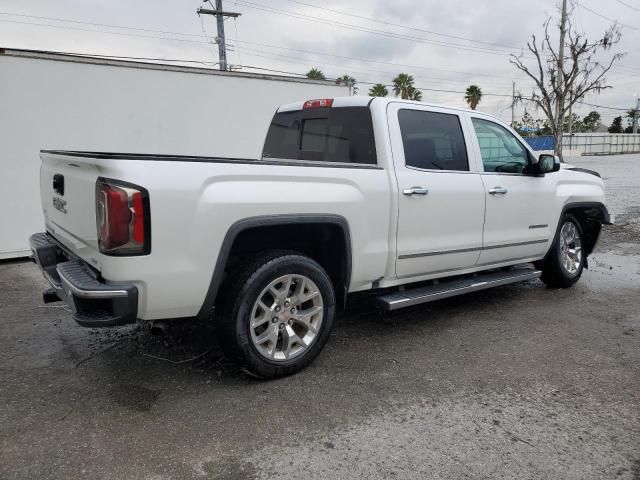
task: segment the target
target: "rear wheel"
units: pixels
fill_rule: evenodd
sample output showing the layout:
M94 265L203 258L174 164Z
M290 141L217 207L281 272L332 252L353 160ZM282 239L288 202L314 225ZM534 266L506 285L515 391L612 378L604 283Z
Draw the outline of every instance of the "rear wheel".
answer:
M566 214L562 217L559 229L553 244L545 259L541 263L542 274L541 279L547 286L555 288L566 288L571 286L578 281L583 271L585 262L585 255L583 247L583 241L584 237L582 227L579 221L571 214Z
M314 360L326 343L332 327L335 308L335 296L330 278L321 266L312 259L295 253L275 252L257 256L240 267L227 286L223 294L227 300L223 306L218 328L221 344L228 354L250 374L264 378L275 378L298 372Z

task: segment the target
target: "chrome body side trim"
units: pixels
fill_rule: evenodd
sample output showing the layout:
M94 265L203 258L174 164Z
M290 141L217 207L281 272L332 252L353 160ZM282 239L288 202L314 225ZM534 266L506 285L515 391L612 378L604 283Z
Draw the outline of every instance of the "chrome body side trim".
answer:
M471 248L460 249L441 251L435 251L401 255L397 258L402 259L417 258L431 256L469 252L478 251L482 250L482 247L473 247Z
M535 240L522 242L518 242L507 244L499 244L495 245L483 246L482 250L488 250L502 248L521 246L536 244L545 243L549 241L549 239L541 239Z
M540 239L531 241L503 244L485 246L462 249L439 251L423 252L411 254L400 255L397 259L403 259L416 258L430 256L452 254L469 252L495 249L529 245L536 244L545 243L549 241L549 239ZM538 227L542 229L542 226Z

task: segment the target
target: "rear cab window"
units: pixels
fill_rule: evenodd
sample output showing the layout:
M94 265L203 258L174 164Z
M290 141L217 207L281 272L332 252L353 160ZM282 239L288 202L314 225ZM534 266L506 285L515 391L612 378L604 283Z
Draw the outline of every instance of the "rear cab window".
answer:
M347 164L360 164L373 165L377 164L371 113L368 107L323 107L276 113L268 130L262 156L266 159L272 158L277 159L303 160Z

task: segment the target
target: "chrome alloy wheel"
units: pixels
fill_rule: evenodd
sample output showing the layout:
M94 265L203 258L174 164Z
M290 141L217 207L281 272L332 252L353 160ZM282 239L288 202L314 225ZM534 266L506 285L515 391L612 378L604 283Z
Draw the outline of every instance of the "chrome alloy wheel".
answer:
M323 299L320 290L312 280L303 275L289 274L280 277L272 281L259 295L252 309L250 320L250 331L253 344L259 353L270 360L279 361L285 361L296 357L304 353L314 342L320 330L323 318Z
M560 233L560 237L559 241L560 245L560 262L564 270L571 275L577 274L582 262L582 253L580 233L573 222L567 221L562 226Z

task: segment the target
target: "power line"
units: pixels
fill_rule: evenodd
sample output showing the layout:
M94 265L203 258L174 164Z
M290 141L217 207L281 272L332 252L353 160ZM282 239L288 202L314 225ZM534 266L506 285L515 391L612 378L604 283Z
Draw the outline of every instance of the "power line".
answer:
M0 19L0 21L46 27L67 29L110 34L159 39L164 40L170 40L193 43L207 44L210 42L204 41L170 38L171 37L161 37L133 34L127 34L120 32L107 32L103 31L43 24L28 22L24 22ZM114 56L103 56L106 57L139 60L161 61L191 63L198 63L204 65L215 65L218 63L195 60L174 59L124 56L120 57ZM344 57L350 59L365 62L381 63L415 68L430 69L427 67L422 67L406 65L394 64L390 62L376 62L366 59L358 59L354 57ZM462 73L472 75L489 75L472 72L462 72L450 71L454 73ZM301 59L293 57L287 57L299 63ZM291 50L298 50L285 47L269 46L275 48L281 48ZM314 54L332 56L336 55L313 52ZM280 55L278 56L272 56L273 59L280 59L284 57ZM113 28L120 28L119 26L107 25ZM499 78L508 78L492 75L492 77ZM149 29L138 29L145 31L152 31ZM339 67L343 67L342 65L330 64ZM196 37L201 35L188 34ZM134 27L121 27L126 28L134 29ZM242 42L245 43L251 43L255 44L255 42ZM292 73L298 76L303 74ZM98 57L104 55L94 55ZM263 56L261 55L251 55L254 56ZM282 72L285 73L291 73L293 72ZM381 72L384 73L392 73L390 72ZM601 107L604 108L612 108L610 107Z
M1 22L37 26L51 28L64 29L106 34L124 36L144 38L149 38L162 40L166 40L190 43L210 44L210 42L205 40L184 39L169 37L162 37L139 34L119 32L112 32L101 30L87 29L76 27L58 25L54 25L14 20L0 19Z
M82 58L98 58L122 60L143 60L151 62L162 62L185 63L191 63L200 64L208 66L214 66L219 64L219 62L215 62L202 60L180 59L167 58L149 57L128 56L105 54L94 54L71 52L41 51L37 53L41 53L57 55L67 55Z
M266 47L301 52L321 56L327 56L331 57L357 61L364 63L374 63L417 69L439 71L468 75L486 76L496 78L504 78L499 76L486 73L441 69L433 67L428 67L379 61L366 58L360 58L315 51L247 41L240 41L239 43L258 45ZM207 35L161 30L92 22L88 22L57 17L51 17L21 14L5 12L0 12L0 15L6 15L78 24L139 31L153 33L180 35L206 39L210 39ZM116 32L48 24L13 20L0 19L1 22L14 23L53 28L119 35L194 43L210 44L210 41L184 39L168 37Z
M615 81L616 86L627 85L632 85L640 86L640 80L637 76L632 80L619 80Z
M424 91L431 91L435 92L446 93L465 94L467 91L459 90L438 89L427 87L423 87L417 86L414 88ZM511 97L511 94L487 93L483 92L483 96L507 97ZM356 83L366 85L374 85L382 82L378 82L366 81L358 80ZM290 75L305 76L306 78L306 74L296 72L286 71L278 71L281 73L285 73ZM391 83L383 83L383 85L392 87L394 85ZM242 67L264 69L257 67L251 67L244 65ZM329 80L338 80L336 79L330 78Z
M309 63L303 61L299 58L273 54L270 52L266 52L249 48L244 50L245 55L253 56L263 58L268 58L277 60L288 59L297 64ZM348 70L350 74L357 74L361 73L365 75L373 74L377 76L382 75L396 76L397 72L370 70L361 70L350 68ZM437 79L429 78L430 83L450 85L452 82L457 83L467 83L463 80L457 80ZM333 64L325 62L319 65L322 67L329 65L343 69L342 65ZM357 83L370 83L372 84L380 82L365 82L358 79Z
M189 33L118 25L81 21L56 17L49 17L1 12L0 15L7 15L71 23L122 29L154 33L178 35L200 38L204 40L197 40L138 34L108 31L39 23L0 19L0 22L13 23L52 28L126 36L201 44L210 44L209 36ZM483 76L495 78L507 78L501 76L478 72L451 70L407 64L380 61L367 58L360 58L315 51L247 41L240 41L239 43L258 45L270 48L293 51L321 56L331 57L368 63L373 63L413 69L439 71L474 76ZM632 73L640 71L631 67L617 65L613 68Z
M386 62L378 60L341 55L337 55L325 52L321 52L296 48L286 47L278 45L272 45L260 42L241 41L237 43L243 43L265 47L311 54L321 56L339 58L349 60L353 60L364 63L375 63L383 65L389 65L399 67L422 70L431 70L473 76L471 75L504 79L504 75L493 75L489 73L471 72L467 71L453 70L431 67L390 62ZM626 67L616 64L615 67L622 69L627 69L631 72L640 71L640 70L636 70L631 67ZM286 0L290 1L294 0Z
M50 25L35 23L0 19L1 21L47 27L68 29L85 31L97 33L102 33L149 38L155 38L165 40L172 40L196 43L210 43L205 41L178 39L167 37L158 37L145 35L129 34L118 32L108 32L71 27L65 27L57 25ZM196 63L214 66L218 62L209 62L198 60L172 59L162 58L140 57L105 55L81 54L74 54L72 55L96 56L108 58L118 58L136 60L165 61L170 62ZM423 90L448 93L466 93L462 91L453 90L437 89L422 87L416 87ZM621 108L598 105L581 102L576 102L600 108L607 108L617 110L626 110ZM299 76L304 76L304 74L279 70L270 70L276 72ZM497 96L508 97L511 95L503 94L499 94L485 93L485 95L492 96ZM246 68L252 68L261 69L266 71L271 69L248 66L250 65L240 65ZM373 85L380 82L369 82L359 81L358 83ZM291 57L287 57L298 62L300 58ZM271 57L277 59L282 57L282 55ZM342 66L333 64L333 66L343 67ZM531 100L526 97L525 100Z
M615 0L619 3L627 7L636 11L640 12L640 8L638 8L634 6L630 5L627 3L621 0Z
M258 70L269 71L267 72L281 73L289 75L293 75L301 77L306 78L306 74L291 72L281 70L262 67L247 65L239 65L244 68L248 68Z
M640 31L640 28L631 25L625 24L616 20L601 14L585 6L581 3L576 2L578 6L579 6L589 12L599 17L614 23L616 23L624 27Z
M503 47L508 48L517 49L518 47L476 40L454 35L432 31L416 27L396 23L346 12L312 4L298 0L284 0L292 3L302 5L339 14L392 26L395 26L411 30L419 31L430 34L444 36L471 42ZM640 9L632 6L620 0L616 0L618 2L635 10L640 11ZM631 71L640 71L629 67L621 67L623 68L627 68ZM596 14L598 13L583 6L586 9ZM407 66L411 68L423 68L425 67ZM621 24L630 28L637 28L632 26ZM395 65L388 62L375 62L378 63L387 63L391 65ZM466 72L459 72L451 71L454 73L468 73ZM488 74L483 75L492 76Z
M616 68L620 70L624 73L624 72L629 73L640 73L640 69L635 68L623 65L615 64L614 63L614 68Z
M296 0L285 0L292 3L298 4L346 16L357 18L390 26L394 26L410 30L418 31L432 35L443 36L457 39L474 43L478 43L518 50L519 47L477 40L469 38L446 33L436 32L429 30L412 26L409 26L401 24L378 19L341 11Z
M628 108L624 108L607 106L578 101L576 103L593 107L606 109L624 111L630 110Z
M126 26L89 22L52 17L46 17L5 12L0 12L0 15L7 15L80 24L139 31L144 32L187 36L206 39L206 35L195 34ZM156 39L205 44L211 43L206 40L184 39L160 36L155 36L79 28L75 27L0 19L4 22L73 30ZM471 72L464 72L409 65L398 64L338 55L264 44L257 44L272 48L276 48L347 59L357 61L384 64L429 70L440 70L455 73L474 75L484 75L499 78L507 78L494 75ZM214 66L219 63L198 60L176 59L106 55L91 55L97 57L165 62L197 63L207 66ZM304 76L304 74L247 65L239 65L245 68L249 68L291 75ZM417 87L422 90L446 93L465 94L463 91ZM625 111L628 109L593 104L584 102L577 103L594 107L621 111ZM484 93L488 96L496 96L509 97L512 95L502 94ZM379 82L368 82L360 81L359 83L372 85ZM256 44L258 43L245 41L239 43ZM88 56L91 54L75 54L71 55ZM288 57L298 62L300 58ZM632 71L632 67L623 67Z
M203 38L209 38L205 35L171 31L109 24L68 19L57 17L52 17L5 12L0 12L0 15L4 15L43 20L49 20L61 22L122 29L164 34L188 36ZM251 8L257 8L274 10L269 13L287 13L283 11L277 11L273 7L259 6L254 4L244 6ZM468 41L472 41L476 43L484 43L492 45L500 45L491 43L466 39L452 35L431 32L424 30L430 33L458 38ZM365 30L371 30L364 27L360 27L356 25L339 24L356 28L361 28ZM293 13L287 15L292 15L302 17L313 18L302 14ZM393 36L398 35L402 37L404 35L379 31L382 33L388 34ZM330 20L316 19L326 23L333 24ZM504 46L507 48L517 49L517 47L512 47ZM33 23L25 23L23 24L40 25ZM438 41L427 39L423 39L432 42ZM18 23L13 21L3 20L7 22ZM468 46L460 45L461 47L472 48ZM453 46L458 46L458 44L450 44ZM413 27L404 27L408 29ZM153 39L158 37L149 37ZM411 40L415 37L409 37ZM61 28L61 26L55 26Z
M214 66L219 63L201 60L160 58L156 57L142 57L99 54L91 54L76 52L65 52L43 51L40 53L57 54L62 54L85 58L98 57L108 59L141 60L188 63L196 63L210 66ZM299 77L306 78L306 74L292 71L275 69L251 65L242 64L237 66L245 68L284 74ZM416 86L416 88L422 91L428 91L441 93L462 94L467 92L463 90L458 90L440 89L428 87ZM627 111L629 108L606 106L580 101L576 103L593 107L621 111ZM512 94L503 94L488 92L483 92L483 96L498 97L512 97ZM381 82L363 81L359 80L357 83L365 85L374 85ZM393 83L382 83L388 87L393 87ZM523 100L531 101L534 99L527 97L523 97ZM330 80L338 80L336 79L327 79Z
M486 73L453 70L405 64L401 64L392 62L387 62L364 58L353 57L341 55L337 55L324 52L286 47L256 42L244 41L240 41L237 43L251 44L270 48L281 49L322 56L338 58L357 61L364 63L374 63L386 65L395 66L412 69L429 70L438 71L468 75L484 76L496 78L505 78L502 76L494 75Z
M420 43L431 44L443 47L470 51L476 53L481 53L497 55L503 55L513 53L506 50L493 49L486 47L476 47L448 42L401 34L374 29L346 23L327 20L308 15L293 13L287 11L253 3L245 0L234 0L235 4L269 13L295 18L303 20L351 30L383 36L389 38L394 38L404 40L408 40Z
M54 17L31 15L6 12L0 12L0 15L3 15L43 20L49 20L68 23L82 24L96 26L132 30L155 33L178 35L207 38L206 35L187 33L162 30L157 30L145 28L108 24L84 21Z
M423 32L435 35L445 36L471 42L497 46L501 46L505 48L518 49L518 47L476 40L449 34L435 32L428 30L404 25L350 13L324 7L297 0L284 0L289 2L332 12L339 14L367 20L380 23ZM427 69L427 67L421 67L409 65L394 64L389 62L381 62L370 60L366 60L378 63L383 63L391 65L403 66L411 68L420 68ZM335 55L312 52L303 50L297 50L303 52L340 57ZM618 66L618 68L625 68L632 72L640 71L631 67L626 67ZM494 76L489 74L485 74L474 73L475 75ZM453 73L467 73L471 74L471 72L462 72L450 71ZM623 4L625 3L620 0L616 0ZM273 47L276 48L287 48L285 47ZM636 28L631 26L625 25L631 28ZM433 70L443 70L433 68ZM291 50L296 50L298 49L288 49Z
M248 53L253 56L266 56L275 60L288 59L300 64L311 64L311 61L297 57L290 56L249 47L244 49L245 52L256 52L259 54L266 54L264 55L255 55ZM359 69L350 65L346 66L342 64L331 63L321 59L319 67L330 66L337 67L349 71L349 73L365 73L386 74L395 76L398 72L393 72L386 70ZM468 80L437 77L430 76L429 79L434 80L444 81L449 83L454 82L467 82ZM498 78L506 78L504 77L495 77Z

